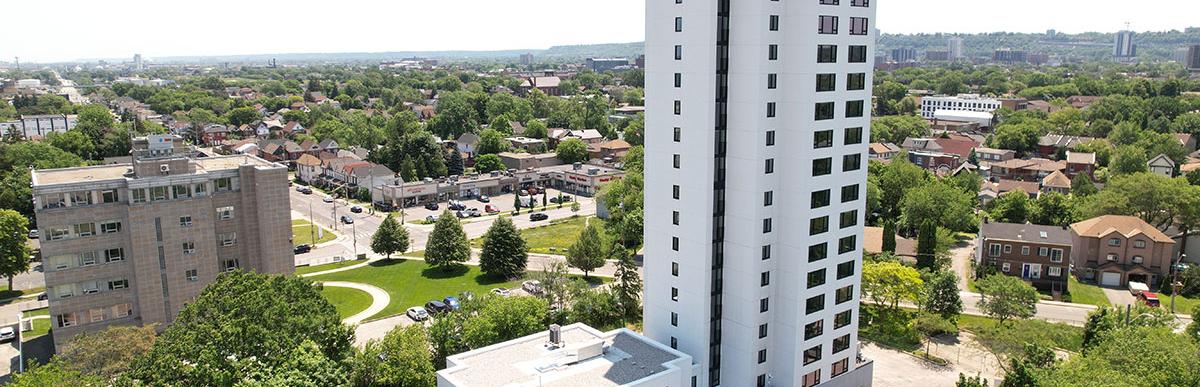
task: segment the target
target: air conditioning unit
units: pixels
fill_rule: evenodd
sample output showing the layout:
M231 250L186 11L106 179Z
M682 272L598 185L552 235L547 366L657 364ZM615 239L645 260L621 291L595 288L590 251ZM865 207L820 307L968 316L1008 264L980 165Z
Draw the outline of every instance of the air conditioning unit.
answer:
M162 164L164 165L160 165L160 171L165 174L165 173L169 173L170 169L168 164Z

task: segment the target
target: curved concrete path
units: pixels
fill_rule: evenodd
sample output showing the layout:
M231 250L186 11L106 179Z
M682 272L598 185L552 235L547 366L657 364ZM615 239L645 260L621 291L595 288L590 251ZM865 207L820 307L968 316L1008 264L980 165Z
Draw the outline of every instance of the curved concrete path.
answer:
M342 320L343 323L349 325L355 325L380 312L385 309L390 302L390 297L388 293L382 289L374 286L360 283L333 281L322 282L322 286L349 288L363 291L369 294L373 300L371 305L363 311Z

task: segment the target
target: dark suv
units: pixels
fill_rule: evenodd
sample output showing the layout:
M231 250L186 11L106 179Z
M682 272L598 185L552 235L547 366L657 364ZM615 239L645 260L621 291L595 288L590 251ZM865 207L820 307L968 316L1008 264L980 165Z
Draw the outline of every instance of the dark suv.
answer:
M429 314L433 315L447 312L451 310L450 307L443 302L438 300L434 300L426 303L424 307Z

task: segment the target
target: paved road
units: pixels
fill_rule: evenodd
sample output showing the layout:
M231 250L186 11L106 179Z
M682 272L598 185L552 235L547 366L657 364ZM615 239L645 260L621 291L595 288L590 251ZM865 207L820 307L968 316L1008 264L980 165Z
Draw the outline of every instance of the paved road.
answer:
M351 282L330 281L328 282L322 282L323 286L356 289L368 293L373 299L371 305L366 309L356 314L342 320L343 324L352 325L357 324L378 313L384 310L390 302L390 297L388 293L382 289L371 285Z

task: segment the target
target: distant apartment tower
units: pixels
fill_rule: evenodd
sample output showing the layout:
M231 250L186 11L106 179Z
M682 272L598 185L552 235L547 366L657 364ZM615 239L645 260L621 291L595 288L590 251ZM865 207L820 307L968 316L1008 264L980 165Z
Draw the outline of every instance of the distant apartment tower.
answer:
M586 66L596 72L601 72L610 71L623 68L628 68L630 64L630 60L627 58L588 58L586 61Z
M993 54L993 62L1005 64L1011 64L1028 63L1028 54L1025 50L1002 49L996 49Z
M134 70L143 70L144 68L143 59L141 54L135 54L133 58L133 64Z
M262 273L292 273L294 269L290 223L287 167L247 155L192 158L192 148L183 145L177 136L157 135L133 140L133 163L32 171L35 212L40 230L45 280L56 346L79 333L96 331L111 324L169 324L181 308L197 296L219 273L239 268Z
M532 65L534 60L533 54L530 53L520 54L520 64L526 66Z
M965 50L964 41L962 37L955 36L948 39L948 51L950 52L950 56L951 60L959 60L965 58Z
M1187 55L1186 67L1191 71L1200 71L1200 45L1193 45L1188 48Z
M935 114L939 111L962 111L992 113L1001 107L1002 102L996 99L982 97L977 94L961 94L957 96L933 96L921 98L921 116L926 119L935 119Z
M1114 59L1118 61L1124 62L1133 60L1136 56L1136 45L1134 41L1135 33L1132 31L1124 30L1116 33L1113 53Z
M916 61L917 59L917 50L912 48L897 48L891 50L891 60L900 63Z
M646 1L646 125L663 129L646 132L646 185L644 327L647 336L693 357L697 386L870 386L873 363L859 361L857 333L866 174L875 38L872 27L877 2L865 0L819 1Z

